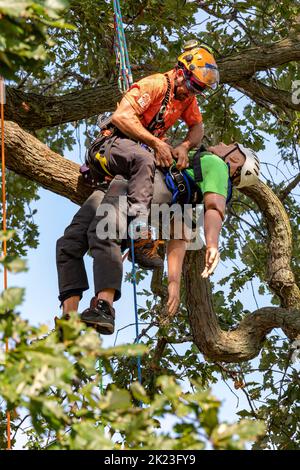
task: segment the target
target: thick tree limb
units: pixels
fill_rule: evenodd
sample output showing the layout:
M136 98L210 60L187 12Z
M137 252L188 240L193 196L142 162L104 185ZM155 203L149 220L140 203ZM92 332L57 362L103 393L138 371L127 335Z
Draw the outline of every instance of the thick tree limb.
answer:
M300 35L280 40L273 43L260 46L254 46L240 52L218 60L218 64L220 72L221 81L225 83L238 83L243 79L252 77L255 73L295 61L299 61L300 57Z
M30 134L21 129L16 123L5 121L5 140L6 160L7 168L31 180L35 181L43 187L69 199L77 204L82 204L93 190L87 186L79 172L79 165L59 155L52 151L44 144Z
M266 85L262 82L254 79L244 80L239 81L238 86L235 84L232 85L237 89L248 96L259 104L267 108L269 105L271 113L273 112L272 107L274 106L280 109L286 113L290 110L300 111L300 103L297 104L293 102L291 93L284 90L276 89Z
M109 111L113 111L116 107L116 103L121 97L117 84L112 84L99 86L91 89L85 89L60 96L43 96L39 94L29 93L25 93L21 90L8 87L6 89L6 100L5 113L6 119L16 122L24 128L30 130L39 129L45 127L51 127L89 117Z
M289 338L294 339L300 335L300 291L295 281L290 265L292 245L292 235L288 217L280 201L270 188L261 182L256 185L242 190L246 195L256 202L265 218L269 234L268 249L267 281L269 286L279 297L284 308L269 307L257 310L243 319L236 330L227 332L220 329L212 302L212 296L209 282L205 280L199 280L197 273L202 272L204 265L204 253L189 252L186 257L184 269L184 276L187 293L187 304L193 337L200 351L212 360L231 362L239 362L252 359L259 353L266 335L274 328L281 328Z
M192 251L187 254L184 266L184 277L187 294L187 305L193 338L200 351L208 358L213 361L232 362L240 362L250 360L258 355L262 347L266 336L274 328L281 328L289 332L289 336L292 340L300 334L300 310L289 310L281 308L271 307L262 308L246 316L235 330L231 331L223 331L220 327L211 300L212 298L209 281L205 280L199 281L199 274L204 268L204 254Z
M284 201L286 198L300 182L300 174L298 174L281 192L279 196L280 201Z
M281 202L271 189L260 181L259 184L243 189L242 192L256 202L266 221L269 235L268 246L267 281L269 286L278 296L281 300L281 307L300 310L300 291L295 282L295 278L290 265L292 249L292 234L288 216Z
M30 130L59 125L63 123L71 122L90 117L108 111L114 110L117 102L121 96L116 82L59 96L44 96L37 94L29 94L17 89L7 88L6 119L19 123L22 127ZM255 94L255 86L260 94L264 93L268 101L276 99L277 91L269 87L265 88L255 84L246 85L247 81L257 72L281 65L293 61L300 60L300 37L294 37L281 40L268 45L255 46L241 52L218 60L221 82L230 84L238 88L242 82L247 93ZM293 105L290 98L282 91L280 96L285 102L287 108L294 109L297 105ZM280 98L281 107L283 101Z
M184 269L184 276L187 293L187 305L194 341L205 355L214 360L232 362L238 362L250 359L257 355L267 334L274 328L281 327L290 338L294 338L300 334L300 293L290 267L292 237L288 217L280 201L266 184L261 183L242 191L256 202L266 219L269 235L268 284L281 299L283 308L270 307L258 310L252 314L245 317L236 330L232 331L222 331L218 324L217 318L212 304L209 282L203 279L199 280L199 274L203 269L203 254L198 252L189 252L186 257ZM5 122L5 143L7 163L7 167L19 174L35 181L45 188L70 199L80 205L93 190L85 185L79 173L79 166L55 153L31 135L22 130L16 123ZM156 358L166 345L163 337L156 352Z

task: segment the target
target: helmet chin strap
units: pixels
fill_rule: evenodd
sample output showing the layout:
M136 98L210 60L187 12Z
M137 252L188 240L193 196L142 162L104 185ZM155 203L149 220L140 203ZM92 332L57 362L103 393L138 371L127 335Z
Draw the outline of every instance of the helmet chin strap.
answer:
M232 153L238 148L237 144L234 144L234 148L231 150L221 158L223 159L224 161L226 157Z
M233 182L235 178L240 176L241 172L242 166L239 166L236 170L232 176L230 176L231 181ZM221 158L225 161L226 157L227 157L232 153L239 147L237 146L239 145L235 144L233 149L232 149L226 154ZM229 166L230 168L230 165Z

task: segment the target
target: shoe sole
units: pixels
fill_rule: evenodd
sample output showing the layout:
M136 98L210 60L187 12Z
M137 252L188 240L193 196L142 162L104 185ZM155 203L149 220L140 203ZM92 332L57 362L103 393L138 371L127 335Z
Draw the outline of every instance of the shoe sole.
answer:
M98 322L94 322L90 321L82 320L87 326L90 326L94 328L99 333L105 335L110 335L114 333L114 326L109 323L102 323L100 326Z

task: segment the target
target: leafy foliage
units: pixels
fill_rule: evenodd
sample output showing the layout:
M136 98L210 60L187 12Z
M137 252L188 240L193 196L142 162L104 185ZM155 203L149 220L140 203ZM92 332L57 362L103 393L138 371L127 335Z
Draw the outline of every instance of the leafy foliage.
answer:
M102 348L100 339L94 330L88 330L80 323L75 315L68 321L60 320L58 326L63 330L63 342L57 331L49 332L45 326L37 328L22 319L15 309L22 299L22 289L7 289L0 298L0 396L2 403L0 434L0 447L5 448L5 403L12 416L13 446L17 434L26 421L29 426L25 432L28 437L26 448L33 449L73 450L118 449L199 449L209 446L215 449L244 449L247 443L263 433L264 423L248 419L242 419L234 424L220 423L218 415L221 403L197 381L193 381L193 392L184 392L173 377L161 376L157 379L155 395L150 400L145 390L136 380L127 387L119 387L111 381L112 367L112 357L128 358L147 353L144 345L128 345L107 349ZM176 422L168 431L163 424L171 416ZM4 354L4 341L9 338L9 351ZM99 383L103 381L102 373L106 380L106 385L99 390ZM96 363L101 360L101 370L97 372Z
M66 0L43 0L39 1L27 0L0 0L0 63L1 73L5 78L14 79L19 68L23 67L27 70L37 70L47 58L45 44L49 47L55 45L50 39L48 31L49 27L62 28L69 26L65 22L59 19L59 13L68 6Z

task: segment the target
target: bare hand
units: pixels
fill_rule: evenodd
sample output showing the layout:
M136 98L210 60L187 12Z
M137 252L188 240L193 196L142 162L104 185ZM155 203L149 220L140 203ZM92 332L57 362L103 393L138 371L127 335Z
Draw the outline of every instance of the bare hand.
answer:
M180 283L176 281L171 281L168 286L168 296L169 294L167 305L168 309L168 313L171 315L175 314L178 308L180 301Z
M155 153L156 165L159 166L164 167L168 167L173 163L173 159L172 152L173 149L169 144L159 139L155 147Z
M220 257L217 247L207 247L206 249L205 262L205 268L201 274L202 278L208 278L208 276L212 274L216 267L219 261Z
M187 147L181 144L174 149L172 151L173 157L177 160L177 164L176 165L177 169L181 170L188 167L189 166L188 151Z

